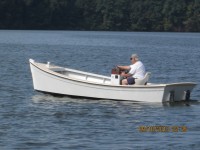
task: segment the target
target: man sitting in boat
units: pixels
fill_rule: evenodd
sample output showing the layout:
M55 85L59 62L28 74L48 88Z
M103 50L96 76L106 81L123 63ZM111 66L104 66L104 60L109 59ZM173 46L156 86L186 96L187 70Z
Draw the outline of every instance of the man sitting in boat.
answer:
M140 59L139 58L137 54L132 54L131 58L130 58L132 65L128 66L117 66L119 69L124 71L125 70L129 70L129 72L127 74L124 72L121 73L121 76L125 78L125 79L122 80L122 85L130 85L135 84L135 79L140 79L144 78L145 74L145 68L142 62L138 60Z

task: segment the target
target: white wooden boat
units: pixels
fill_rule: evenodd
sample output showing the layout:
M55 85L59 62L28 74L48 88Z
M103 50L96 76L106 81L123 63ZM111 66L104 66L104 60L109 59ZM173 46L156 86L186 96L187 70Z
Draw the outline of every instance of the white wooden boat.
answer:
M159 84L147 83L145 86L144 83L148 80L150 73L148 73L144 79L136 81L136 85L119 85L119 75L111 75L111 77L104 76L91 73L84 72L52 65L48 64L40 63L36 62L32 59L29 59L32 76L34 89L37 91L54 94L83 97L103 99L124 100L136 101L149 102L158 102L173 101L190 100L190 94L192 90L197 84L191 82L181 83L163 84Z

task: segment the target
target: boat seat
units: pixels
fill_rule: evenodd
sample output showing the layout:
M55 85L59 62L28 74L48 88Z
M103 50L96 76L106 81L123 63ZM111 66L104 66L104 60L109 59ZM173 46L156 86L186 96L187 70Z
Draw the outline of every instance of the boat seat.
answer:
M151 75L151 72L147 72L144 77L143 79L135 79L135 84L133 85L146 85Z

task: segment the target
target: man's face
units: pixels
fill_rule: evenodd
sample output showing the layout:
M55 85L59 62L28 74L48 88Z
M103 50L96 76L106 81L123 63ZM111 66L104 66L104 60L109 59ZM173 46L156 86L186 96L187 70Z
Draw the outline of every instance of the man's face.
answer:
M132 64L136 63L135 62L135 58L130 57L132 58L130 58Z

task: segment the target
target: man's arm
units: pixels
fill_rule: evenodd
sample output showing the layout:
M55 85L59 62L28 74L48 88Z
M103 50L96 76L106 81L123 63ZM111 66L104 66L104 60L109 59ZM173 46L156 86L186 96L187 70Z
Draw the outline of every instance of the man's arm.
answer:
M121 70L130 70L132 68L129 66L116 66Z

